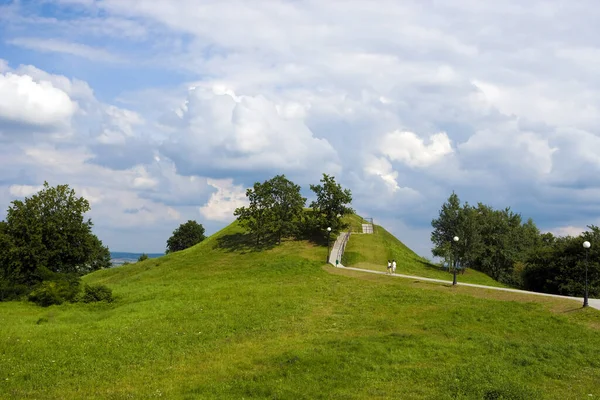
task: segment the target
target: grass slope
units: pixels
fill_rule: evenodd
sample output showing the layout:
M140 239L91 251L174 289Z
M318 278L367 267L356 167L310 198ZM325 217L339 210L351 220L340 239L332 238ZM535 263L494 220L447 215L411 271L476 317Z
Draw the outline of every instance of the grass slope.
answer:
M427 284L322 266L327 250L307 242L290 242L259 252L244 247L247 239L235 224L192 248L157 259L93 273L85 278L86 282L109 284L117 298L113 304L67 304L43 309L27 303L0 303L0 399L143 399L160 397L170 399L221 399L244 398L285 399L368 399L387 398L422 399L580 399L600 396L600 313L592 309L581 310L576 302L459 287Z
M355 233L363 231L356 228L360 223L361 218L357 216L348 217L348 222L352 224L352 234L346 247L342 260L343 265L352 267L382 271L386 271L387 260L395 259L397 263L397 273L452 281L452 273L429 262L415 253L395 237L380 226L375 225L373 234ZM499 287L508 287L481 272L469 269L463 274L458 274L458 281Z

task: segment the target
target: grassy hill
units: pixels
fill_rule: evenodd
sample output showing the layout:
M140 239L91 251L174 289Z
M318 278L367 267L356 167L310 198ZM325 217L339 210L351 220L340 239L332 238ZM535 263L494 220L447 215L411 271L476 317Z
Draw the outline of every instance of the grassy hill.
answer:
M362 218L356 215L347 217L346 222L350 224L353 233L346 247L342 261L342 265L365 269L386 271L387 260L395 259L397 263L396 274L405 274L437 279L452 280L452 273L428 261L415 253L382 227L375 224L373 234L362 234ZM481 272L469 269L463 274L458 274L458 281L499 287L507 287Z
M307 242L287 242L258 252L247 246L250 241L235 223L195 247L159 258L86 275L85 282L104 283L112 288L117 299L111 304L70 304L41 308L25 302L0 303L0 399L145 399L150 398L183 399L365 399L390 398L413 399L576 399L600 397L600 313L592 309L581 310L579 303L559 299L415 282L323 266L327 248Z

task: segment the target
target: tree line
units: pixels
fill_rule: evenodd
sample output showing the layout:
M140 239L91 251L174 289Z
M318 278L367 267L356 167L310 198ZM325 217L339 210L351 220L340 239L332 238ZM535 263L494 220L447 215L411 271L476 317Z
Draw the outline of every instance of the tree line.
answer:
M310 184L310 190L315 193L316 199L310 203L311 212L305 212L306 198L301 195L301 187L288 179L283 175L278 175L261 183L257 182L245 192L249 202L248 206L237 208L234 213L241 226L245 228L254 236L256 245L270 241L281 243L282 238L319 238L325 233L327 228L331 228L331 233L338 233L345 228L342 217L347 214L354 212L350 205L352 201L351 190L342 188L332 175L323 174L319 184Z
M483 272L500 282L522 289L555 294L574 296L581 296L583 292L587 251L588 278L590 283L589 292L592 296L600 296L600 228L593 225L588 226L589 230L577 236L557 237L550 233L541 233L531 218L523 222L521 215L508 208L497 210L480 202L475 206L465 203L461 205L458 195L454 191L442 206L438 217L432 221L431 240L433 244L432 254L441 258L450 269L456 268L463 273L467 267ZM583 248L583 241L591 242L591 248L587 250ZM454 236L459 237L458 242L453 240Z

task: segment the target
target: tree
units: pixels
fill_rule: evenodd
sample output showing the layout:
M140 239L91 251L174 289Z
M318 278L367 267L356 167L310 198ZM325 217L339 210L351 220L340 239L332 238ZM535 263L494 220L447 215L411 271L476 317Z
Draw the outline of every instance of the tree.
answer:
M589 291L591 296L600 296L600 228L590 224L589 230L576 237L554 237L550 234L541 235L541 243L537 251L529 254L523 273L523 286L528 290L572 296L582 296L584 289L584 284L586 264L586 252L590 253L587 262L588 271ZM588 241L592 244L590 250L585 250L582 246L584 241Z
M286 178L285 175L278 175L268 181L271 191L272 198L271 205L272 230L276 235L279 244L281 241L282 237L287 237L297 233L299 224L302 218L304 206L306 202L306 198L302 197L300 191L300 186L295 184Z
M311 208L313 208L313 217L316 221L316 227L322 231L331 226L333 233L337 233L344 228L340 217L355 212L349 206L352 201L352 195L350 189L343 189L340 184L336 183L335 178L324 173L319 185L310 185L310 189L316 194L316 200L311 203Z
M186 223L182 224L176 229L173 232L172 236L167 241L166 254L183 250L199 243L205 239L205 230L202 225L193 220L188 220Z
M485 214L482 221L481 232L483 243L483 250L478 263L481 271L486 273L496 280L508 283L512 274L514 266L517 261L520 254L519 243L519 231L521 227L521 218L519 214L515 214L508 208L502 211L492 210Z
M47 276L54 274L67 274L82 275L93 270L110 267L110 256L108 250L91 231L93 225L90 219L84 220L84 214L90 210L89 202L82 197L77 197L74 190L65 185L51 187L44 181L43 189L31 197L13 201L8 209L6 221L0 229L0 246L3 254L0 258L0 268L4 277L15 283L31 286L40 282Z
M482 251L481 220L481 211L478 209L482 206L481 204L476 207L471 206L466 202L459 211L457 224L456 235L459 236L459 242L456 244L458 256L461 264L461 272L464 273L467 268L477 268L477 261Z
M459 230L459 226L461 221L461 211L460 200L457 194L453 191L446 202L442 206L437 219L432 220L431 224L433 228L431 235L431 240L434 246L431 253L435 256L443 258L445 263L452 266L452 268L456 268L456 262L455 255L458 250L454 247L459 245L462 234ZM459 243L453 243L453 236L459 236Z
M260 245L260 240L272 230L273 212L272 207L274 202L272 186L268 180L262 183L256 182L251 189L247 189L246 196L249 201L249 206L237 208L234 213L241 226L249 230L256 238L256 245Z
M443 204L438 218L432 221L433 230L431 236L434 247L432 251L435 256L443 257L446 261L454 266L457 260L453 258L455 254L460 261L463 273L466 267L479 270L488 274L497 280L515 285L521 285L520 273L515 273L515 265L519 266L519 271L523 269L527 254L538 246L540 239L539 231L531 219L521 225L521 215L513 212L508 208L501 210L496 210L479 202L476 208L466 203L461 208L458 196L453 192L447 202ZM455 235L459 237L459 241L453 244L452 239Z
M145 253L144 253L140 255L137 261L139 262L147 260L149 258L147 254Z

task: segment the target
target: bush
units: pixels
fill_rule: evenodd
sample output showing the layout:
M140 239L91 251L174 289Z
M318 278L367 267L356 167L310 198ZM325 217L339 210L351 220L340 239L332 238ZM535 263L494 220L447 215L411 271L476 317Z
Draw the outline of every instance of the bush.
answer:
M28 297L30 301L44 307L56 304L61 304L66 301L75 302L80 292L81 282L79 277L74 274L64 274L56 273L46 270L42 275L46 278L31 291Z
M112 293L112 289L111 289L104 285L87 285L87 283L84 287L84 292L83 296L81 300L86 303L103 301L112 302L113 300Z
M65 300L61 295L61 291L62 291L60 287L62 282L44 281L35 288L28 296L29 300L43 307L47 307L54 304L58 305L63 303Z
M14 283L0 278L0 301L4 301L17 300L24 296L28 293L29 289L26 285Z
M145 253L141 254L137 261L140 262L148 259L149 258L147 254Z

